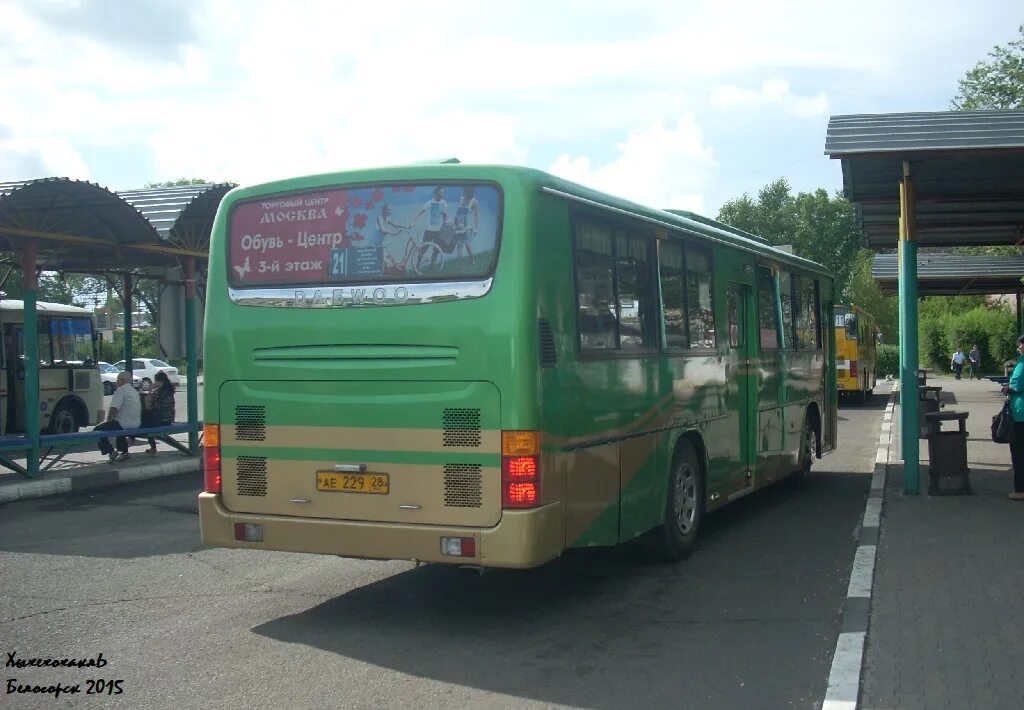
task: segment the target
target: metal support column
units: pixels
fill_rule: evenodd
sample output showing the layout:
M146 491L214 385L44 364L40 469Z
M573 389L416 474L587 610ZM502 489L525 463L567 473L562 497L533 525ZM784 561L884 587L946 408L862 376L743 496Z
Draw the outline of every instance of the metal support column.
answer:
M1022 315L1021 311L1022 299L1022 295L1020 289L1016 293L1016 334L1018 337L1023 334L1022 329Z
M911 495L919 494L919 410L917 375L919 363L918 341L917 266L916 222L915 218L916 208L914 190L909 162L903 161L903 176L900 187L899 312L900 334L900 362L901 386L900 399L902 455L904 466L904 493Z
M38 348L39 343L37 313L36 309L38 281L36 267L37 256L36 241L29 239L24 242L22 254L24 323L23 328L25 359L24 363L25 419L25 434L31 443L26 460L26 474L33 479L39 476L40 442L40 415L39 357ZM14 362L8 366L16 368L18 363ZM14 397L13 390L8 396Z
M123 317L124 339L124 348L125 370L132 372L133 349L132 344L132 312L133 286L131 274L126 274L123 278L123 292L122 297L124 312Z
M187 407L189 424L194 425L198 421L197 390L198 366L196 328L196 266L194 257L187 257L185 261L185 332L187 367ZM198 432L190 430L188 434L189 449L194 456L198 453Z

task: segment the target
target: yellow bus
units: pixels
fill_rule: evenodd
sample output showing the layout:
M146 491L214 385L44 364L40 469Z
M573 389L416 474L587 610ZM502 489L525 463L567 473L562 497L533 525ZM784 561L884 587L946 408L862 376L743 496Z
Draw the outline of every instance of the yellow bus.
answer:
M48 434L66 434L100 423L105 417L102 386L96 358L96 340L91 311L85 308L53 303L37 302L36 309L38 322L39 396L39 422L41 430ZM24 304L19 300L1 300L0 305L0 330L3 336L3 346L0 350L0 434L7 435L26 431Z
M880 332L872 316L856 306L852 305L835 305L834 310L834 318L836 350L837 387L840 394L855 394L862 402L871 397L876 383L876 350Z

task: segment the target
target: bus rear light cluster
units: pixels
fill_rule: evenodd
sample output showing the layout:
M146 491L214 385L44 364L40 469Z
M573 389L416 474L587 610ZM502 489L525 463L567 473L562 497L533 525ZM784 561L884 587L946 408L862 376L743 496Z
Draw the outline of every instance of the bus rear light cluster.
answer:
M236 523L234 526L234 535L236 540L250 542L263 542L263 526L260 524Z
M540 504L540 437L538 431L502 431L502 508L532 508Z
M857 362L856 360L851 360L849 366L849 377L857 377L858 373Z
M476 557L475 538L471 537L455 537L443 536L440 538L441 546L441 554L445 556L464 557Z
M204 490L209 493L220 493L222 486L220 438L219 424L205 424L204 429L203 464L204 478Z

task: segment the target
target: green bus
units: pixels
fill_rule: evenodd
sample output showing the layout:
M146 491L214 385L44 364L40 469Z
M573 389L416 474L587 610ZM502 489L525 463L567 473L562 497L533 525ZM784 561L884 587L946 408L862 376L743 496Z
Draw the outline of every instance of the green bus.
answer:
M643 536L666 559L682 559L692 550L705 514L786 476L807 477L814 459L836 446L836 419L832 278L822 266L774 248L750 234L689 213L646 208L528 168L440 163L295 178L231 191L220 206L211 239L205 325L205 407L204 492L198 497L202 538L205 545L513 568L538 566L570 548L617 545Z

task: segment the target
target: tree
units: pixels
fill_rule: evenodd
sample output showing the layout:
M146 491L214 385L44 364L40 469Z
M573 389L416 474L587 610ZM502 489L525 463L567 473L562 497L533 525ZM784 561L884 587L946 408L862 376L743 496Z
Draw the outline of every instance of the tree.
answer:
M853 205L839 195L830 197L824 189L792 195L787 180L780 178L761 189L756 200L745 194L739 198L726 202L719 211L718 220L765 238L772 245L792 245L795 254L823 264L835 275L837 292L847 298L855 260L861 249Z
M959 110L1004 109L1024 108L1024 23L1018 27L1019 39L1010 42L1005 46L997 46L990 52L988 61L980 61L959 80L959 92L952 101L952 108Z

